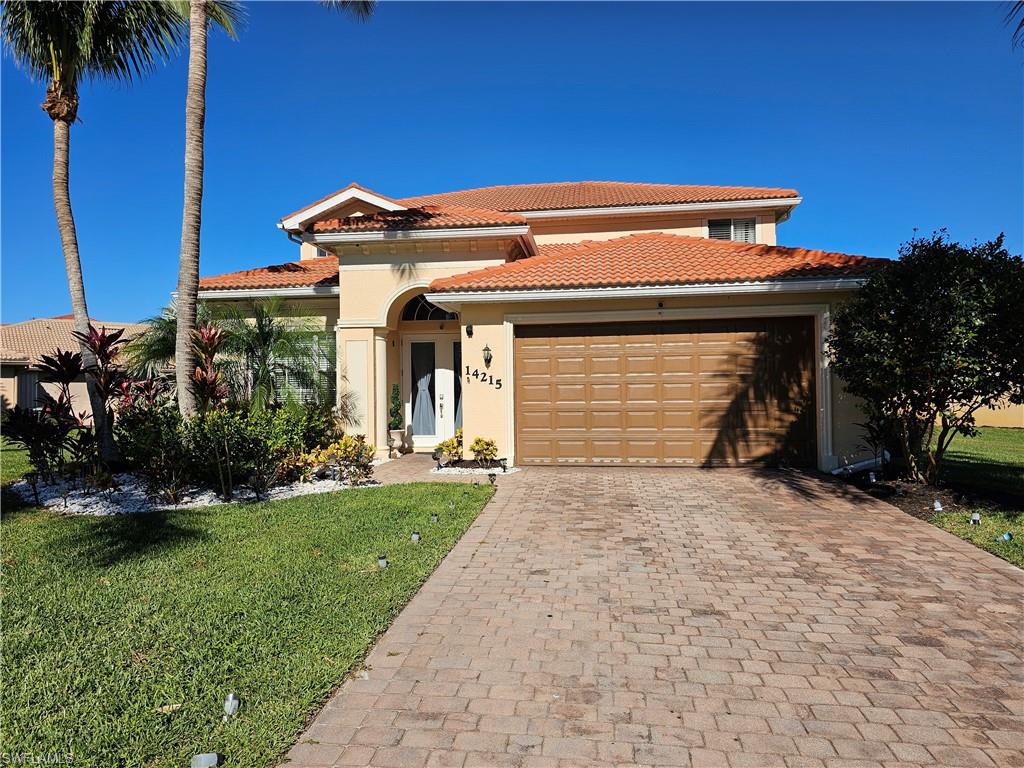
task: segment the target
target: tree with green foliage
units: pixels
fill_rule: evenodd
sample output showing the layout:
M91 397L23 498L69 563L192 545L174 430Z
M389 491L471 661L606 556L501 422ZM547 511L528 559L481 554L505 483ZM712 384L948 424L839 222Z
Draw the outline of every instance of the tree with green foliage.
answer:
M905 459L907 476L914 481L939 482L943 456L956 435L974 436L976 411L1007 401L1013 404L1024 403L1024 312L1020 311L1024 288L1024 260L1007 252L1001 235L991 242L969 245L951 242L943 231L911 240L900 248L900 258L878 269L851 300L834 309L828 347L834 372L844 380L846 390L861 399L870 419L888 423Z
M34 78L47 82L47 93L42 108L53 121L53 147L52 188L58 229L63 251L76 332L86 336L89 332L89 319L76 230L70 196L69 171L71 126L78 120L80 83L89 79L109 79L128 83L172 56L182 40L184 28L180 15L167 3L148 0L62 0L42 3L29 0L5 0L0 6L0 31L8 54ZM114 443L96 388L91 382L88 387L96 434L104 460L117 458ZM93 368L97 362L83 343L81 350L86 368Z

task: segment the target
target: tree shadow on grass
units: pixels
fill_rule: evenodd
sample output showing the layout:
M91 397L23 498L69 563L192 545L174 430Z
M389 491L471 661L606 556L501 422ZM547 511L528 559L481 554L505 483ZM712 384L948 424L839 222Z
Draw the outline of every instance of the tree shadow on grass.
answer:
M207 540L210 534L196 524L187 524L179 513L159 511L114 517L93 521L88 525L76 526L67 538L53 543L64 549L64 555L83 560L95 567L110 567L124 562L155 557L164 557L176 549Z

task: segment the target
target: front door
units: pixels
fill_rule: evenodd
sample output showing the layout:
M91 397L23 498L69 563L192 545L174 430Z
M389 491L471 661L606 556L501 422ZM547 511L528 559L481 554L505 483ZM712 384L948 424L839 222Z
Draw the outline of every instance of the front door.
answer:
M403 383L405 406L405 420L414 450L430 450L438 443L452 436L462 422L461 382L455 372L461 364L461 338L455 334L416 334L403 337Z

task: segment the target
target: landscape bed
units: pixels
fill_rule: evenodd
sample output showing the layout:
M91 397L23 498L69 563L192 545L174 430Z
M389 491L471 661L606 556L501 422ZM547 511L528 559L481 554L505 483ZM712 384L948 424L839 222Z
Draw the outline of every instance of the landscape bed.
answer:
M423 483L358 489L273 502L112 517L63 517L35 509L7 510L4 516L4 642L0 753L60 753L83 765L182 766L199 752L220 752L231 766L272 766L299 734L308 717L346 677L468 527L493 492L488 485ZM224 697L234 691L242 702L237 717L222 723ZM385 570L377 566L380 553L391 561ZM418 545L409 541L413 529L423 536Z

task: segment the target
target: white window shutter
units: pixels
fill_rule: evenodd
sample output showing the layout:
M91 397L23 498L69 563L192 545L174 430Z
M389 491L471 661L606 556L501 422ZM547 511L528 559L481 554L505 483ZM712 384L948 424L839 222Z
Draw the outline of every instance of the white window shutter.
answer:
M733 227L733 235L732 239L739 242L752 243L756 243L756 221L753 217L749 219L735 219L732 221Z

